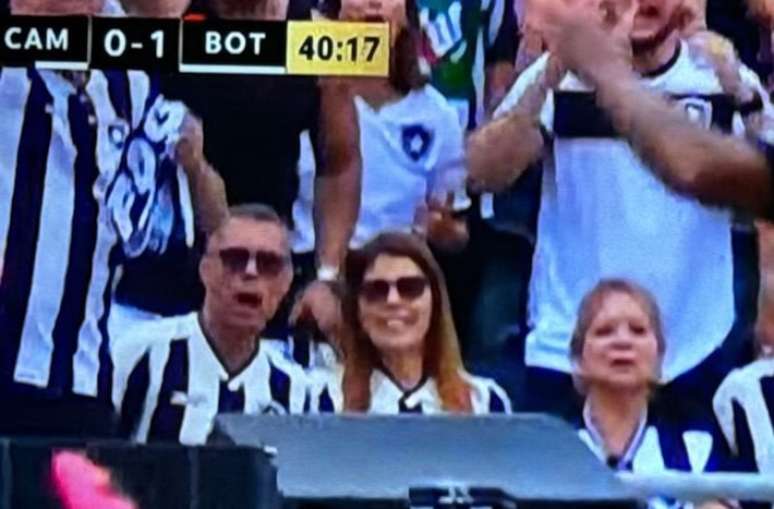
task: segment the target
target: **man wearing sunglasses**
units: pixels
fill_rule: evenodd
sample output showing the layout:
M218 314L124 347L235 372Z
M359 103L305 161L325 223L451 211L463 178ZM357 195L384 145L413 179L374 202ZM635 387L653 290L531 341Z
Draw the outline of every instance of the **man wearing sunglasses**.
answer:
M308 402L308 383L304 372L275 349L261 344L261 337L267 323L277 311L291 284L293 273L286 227L272 209L262 205L245 205L231 208L229 219L209 237L199 271L205 290L203 309L186 317L175 330L161 327L147 351L129 372L128 379L116 380L113 402L120 411L122 433L138 441L172 441L187 444L200 444L206 442L215 416L222 413L266 414L303 412Z

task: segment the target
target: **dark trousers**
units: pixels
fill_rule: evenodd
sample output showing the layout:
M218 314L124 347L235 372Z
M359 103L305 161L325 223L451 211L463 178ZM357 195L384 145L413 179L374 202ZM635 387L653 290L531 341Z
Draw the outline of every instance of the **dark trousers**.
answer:
M112 405L107 401L101 401L95 398L75 395L66 395L59 397L52 397L37 389L25 387L21 389L0 390L0 407L3 415L0 419L0 436L48 437L82 439L103 439L117 437L117 420Z

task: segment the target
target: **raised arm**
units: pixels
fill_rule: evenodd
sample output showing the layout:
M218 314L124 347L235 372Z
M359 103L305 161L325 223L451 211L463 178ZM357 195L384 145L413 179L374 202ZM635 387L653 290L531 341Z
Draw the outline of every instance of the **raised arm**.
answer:
M506 189L525 172L528 167L542 157L544 148L544 140L541 131L540 115L550 89L557 85L563 73L556 60L545 55L521 75L495 112L494 119L469 135L466 148L467 166L471 186L474 190L498 192Z
M359 212L361 189L361 160L359 146L359 130L356 112L350 88L346 80L331 78L321 80L321 99L319 125L312 137L317 163L313 208L318 269L318 278L306 288L294 307L289 320L293 323L311 321L332 343L338 337L341 323L340 301L329 283L339 278L340 267L343 263Z
M628 62L628 39L624 40L613 31L604 29L581 1L545 1L542 27L552 50L568 68L573 69L597 89L597 102L610 116L618 132L627 139L658 177L677 192L689 195L709 204L729 206L762 214L769 213L772 203L772 177L763 153L747 141L700 128L668 105L664 100L641 87Z
M208 234L213 232L224 221L228 214L228 206L224 182L220 176L205 159L203 151L203 132L201 121L189 114L184 121L180 140L177 146L177 159L185 171L188 178L197 222L201 230Z
M672 109L660 98L645 91L632 79L618 78L617 82L610 81L598 87L598 103L609 113L618 131L625 137L661 180L678 192L692 196L708 204L727 206L747 210L757 214L767 214L773 201L771 176L764 154L747 141L700 128Z
M318 134L312 142L318 144L316 150L318 170L315 183L314 219L318 261L321 266L339 267L346 255L348 245L360 210L361 180L361 159L359 145L359 130L353 98L347 81L338 79L324 79L320 81L321 95L319 130Z

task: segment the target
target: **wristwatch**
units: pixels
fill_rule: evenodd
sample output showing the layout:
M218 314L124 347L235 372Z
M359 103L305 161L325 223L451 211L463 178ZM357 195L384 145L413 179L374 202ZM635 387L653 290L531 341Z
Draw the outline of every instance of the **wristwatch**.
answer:
M334 283L339 281L340 272L339 268L334 266L322 264L318 267L317 272L317 280L325 282L330 282Z

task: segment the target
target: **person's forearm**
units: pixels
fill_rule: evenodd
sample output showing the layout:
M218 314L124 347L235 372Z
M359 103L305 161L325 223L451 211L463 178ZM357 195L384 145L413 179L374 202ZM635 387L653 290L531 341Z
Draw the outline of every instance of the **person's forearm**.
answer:
M351 161L349 166L334 174L318 176L315 183L314 223L315 227L318 264L333 267L341 267L345 258L349 241L353 233L360 207L360 172L358 167L359 161Z
M771 190L770 176L765 158L754 146L743 140L698 127L670 106L666 101L642 88L632 76L622 75L596 81L598 103L610 116L617 131L626 138L651 169L670 187L678 192L692 196L707 204L736 207L760 214L770 210Z
M201 230L208 234L216 230L228 216L228 204L223 180L217 172L205 161L201 161L196 168L187 172L197 224Z
M466 141L467 165L470 180L477 191L502 191L521 176L531 164L540 158L543 150L543 139L536 119L517 111L513 111L492 121L470 135Z

